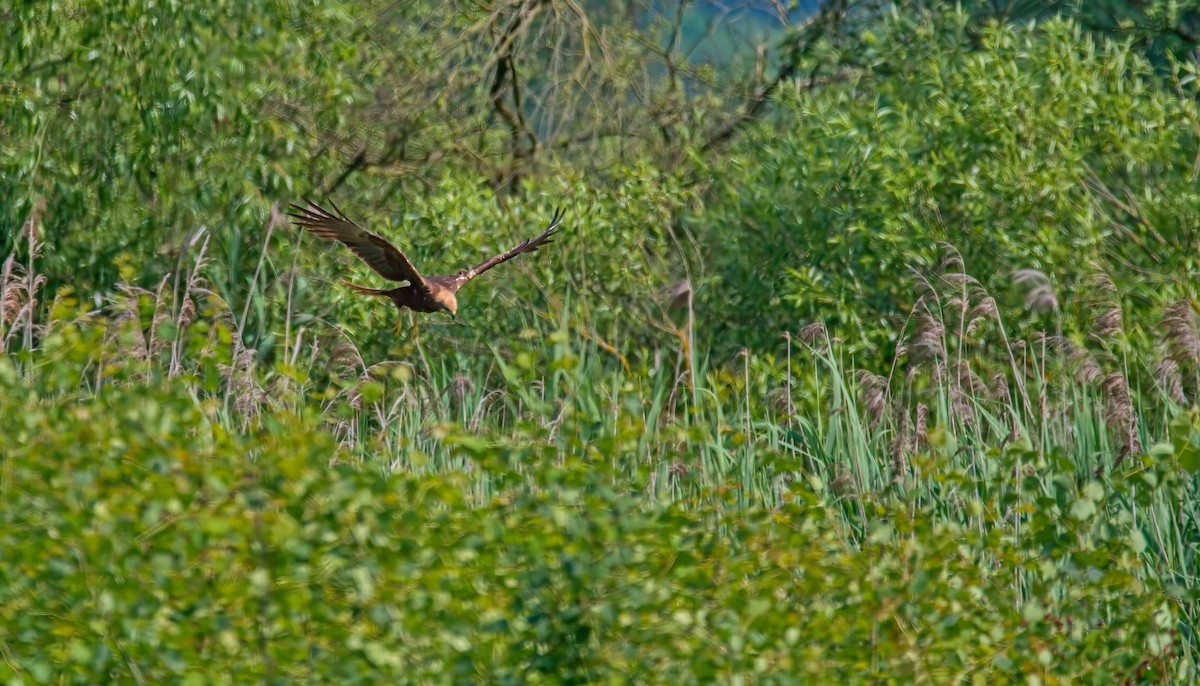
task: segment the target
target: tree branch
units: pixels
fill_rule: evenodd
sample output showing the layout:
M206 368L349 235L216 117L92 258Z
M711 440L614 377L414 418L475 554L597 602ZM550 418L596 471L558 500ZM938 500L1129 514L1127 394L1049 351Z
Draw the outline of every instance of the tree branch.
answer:
M528 158L535 154L539 144L537 137L530 129L522 112L520 89L512 48L518 32L541 11L539 6L530 6L522 2L517 14L497 42L495 75L489 91L489 99L494 110L509 126L511 143L512 169L506 184L513 188L519 178L517 162ZM505 83L511 84L513 108L505 100ZM523 149L521 145L522 136L530 143L528 149Z
M799 70L803 60L811 51L814 45L823 37L830 26L842 19L845 9L845 2L828 2L823 6L817 18L810 22L808 36L801 46L799 39L789 46L786 59L774 78L756 88L744 106L743 111L719 129L702 144L700 149L702 153L707 153L729 141L747 124L758 119L762 114L770 99L782 84L794 78ZM817 64L809 75L810 86L816 82Z

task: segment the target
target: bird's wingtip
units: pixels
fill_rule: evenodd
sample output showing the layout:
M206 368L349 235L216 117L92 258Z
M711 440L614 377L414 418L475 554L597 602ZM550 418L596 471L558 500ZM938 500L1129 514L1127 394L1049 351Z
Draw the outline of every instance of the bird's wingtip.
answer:
M306 195L302 195L301 200L305 203L304 207L293 202L289 203L289 208L303 215L311 215L314 209L319 210L320 206L312 200ZM289 212L289 216L297 216L296 214Z

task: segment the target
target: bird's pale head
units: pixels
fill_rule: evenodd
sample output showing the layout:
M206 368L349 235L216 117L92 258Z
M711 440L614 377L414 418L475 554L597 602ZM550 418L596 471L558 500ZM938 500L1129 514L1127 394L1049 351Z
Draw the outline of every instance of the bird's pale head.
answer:
M455 295L448 291L442 290L440 291L435 291L433 295L436 302L446 311L453 316L456 315L457 307L457 303Z

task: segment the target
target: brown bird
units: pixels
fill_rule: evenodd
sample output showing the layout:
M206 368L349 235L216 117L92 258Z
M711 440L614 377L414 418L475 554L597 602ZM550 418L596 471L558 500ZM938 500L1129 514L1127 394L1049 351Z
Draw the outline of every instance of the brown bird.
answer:
M423 313L445 311L455 318L458 306L455 294L464 284L488 270L525 252L532 252L551 241L566 211L557 210L547 228L538 236L524 241L506 252L496 255L472 268L464 269L452 275L423 276L403 253L385 238L369 231L351 220L331 201L335 214L329 212L308 198L304 198L307 208L292 204L290 215L294 224L307 230L319 237L339 241L386 279L409 284L395 289L376 289L343 282L358 294L389 297L399 309L407 308Z

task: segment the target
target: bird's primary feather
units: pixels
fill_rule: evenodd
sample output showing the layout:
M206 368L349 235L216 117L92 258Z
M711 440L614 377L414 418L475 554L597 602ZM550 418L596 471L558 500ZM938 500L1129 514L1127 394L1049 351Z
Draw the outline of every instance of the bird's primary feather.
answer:
M523 253L536 251L540 246L553 242L551 238L556 232L565 214L565 210L556 209L554 216L545 230L537 236L526 240L505 252L494 256L471 268L460 271L454 277L455 289L490 269Z
M293 222L319 237L341 242L383 277L395 281L406 281L419 289L425 286L423 277L407 257L391 243L381 236L371 232L347 218L336 205L330 202L336 214L332 213L305 197L308 207L304 208L291 204Z

